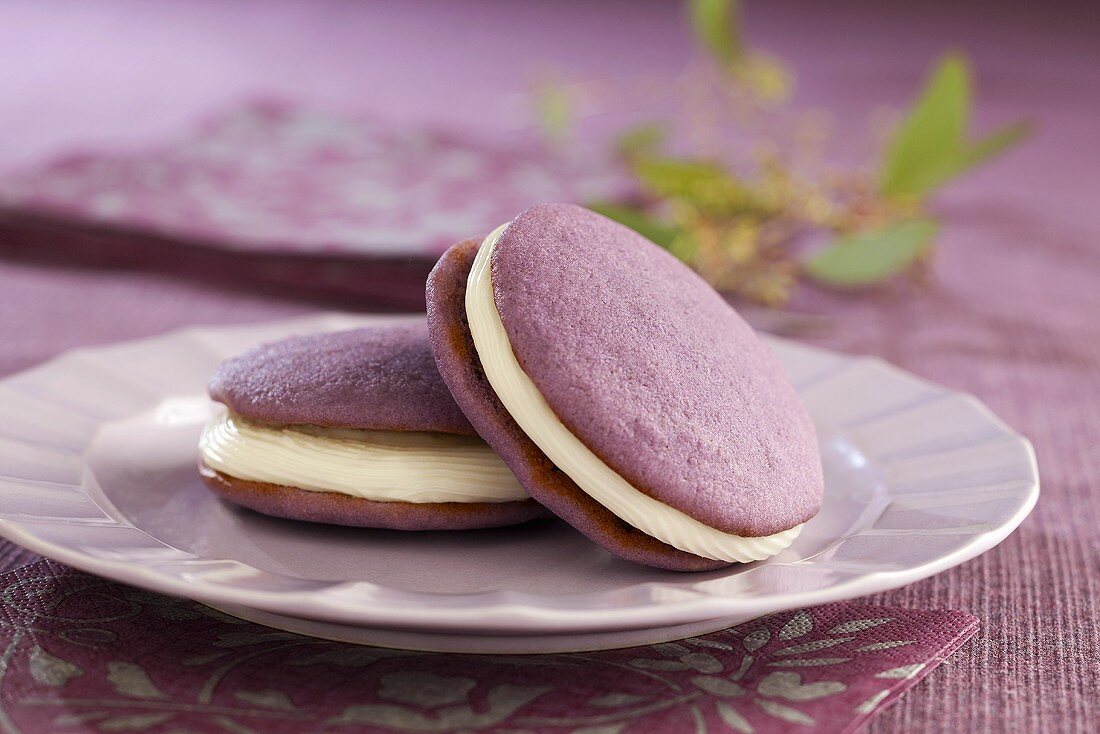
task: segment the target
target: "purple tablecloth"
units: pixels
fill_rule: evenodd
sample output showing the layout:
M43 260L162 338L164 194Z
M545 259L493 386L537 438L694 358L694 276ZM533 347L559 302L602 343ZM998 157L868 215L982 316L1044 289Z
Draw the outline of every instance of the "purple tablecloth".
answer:
M899 104L910 94L928 60L948 46L963 45L975 59L980 81L978 126L1026 116L1038 123L1038 134L1025 147L946 191L936 206L945 219L935 283L923 292L849 297L803 291L794 307L829 315L831 326L806 338L822 346L882 356L929 379L975 393L1035 443L1043 481L1043 501L1015 535L982 557L925 581L868 600L902 607L962 609L982 619L983 631L938 673L872 724L872 732L1008 731L1087 732L1100 715L1100 413L1100 152L1097 144L1100 80L1100 27L1095 10L1082 6L928 5L779 3L750 6L751 38L790 60L799 71L799 102L828 107L837 115L837 157L852 162L868 152L865 118L879 104ZM479 106L522 87L525 67L569 47L572 68L591 74L661 73L681 63L687 48L668 31L678 10L674 4L583 6L595 16L576 29L568 22L572 5L471 3L446 10L450 31L442 37L393 6L282 5L178 6L158 19L146 5L112 4L113 14L74 4L71 14L51 14L52 39L34 35L47 10L8 4L0 26L0 45L23 73L0 75L0 169L85 141L125 145L171 131L241 92L273 91L375 112L384 105L397 119L435 119L490 130L515 124L515 117L479 114ZM67 348L143 336L190 324L262 321L303 313L312 305L161 276L0 260L0 374L27 367ZM441 76L433 65L456 54L454 36L489 51ZM12 568L32 557L4 545L2 566ZM200 63L185 69L196 42ZM150 57L135 67L127 52ZM91 54L102 46L115 48L113 55ZM538 42L520 41L536 27Z

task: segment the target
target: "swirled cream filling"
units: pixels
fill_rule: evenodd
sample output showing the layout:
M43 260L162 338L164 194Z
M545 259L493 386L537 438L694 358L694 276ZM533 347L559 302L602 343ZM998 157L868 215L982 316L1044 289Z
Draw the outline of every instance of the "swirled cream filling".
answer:
M277 427L262 425L227 412L207 425L199 442L202 461L212 469L238 479L284 485L306 490L336 492L375 501L422 503L463 502L499 503L529 498L505 464L481 439L440 433L330 429L303 426Z
M733 562L748 562L773 556L791 544L801 531L802 524L766 537L743 537L716 530L678 510L662 503L637 490L582 443L559 419L517 361L495 304L490 265L492 252L507 224L494 230L484 241L476 257L468 279L465 306L471 334L484 371L495 392L511 416L530 439L585 492L619 518L641 531L673 547L705 558Z

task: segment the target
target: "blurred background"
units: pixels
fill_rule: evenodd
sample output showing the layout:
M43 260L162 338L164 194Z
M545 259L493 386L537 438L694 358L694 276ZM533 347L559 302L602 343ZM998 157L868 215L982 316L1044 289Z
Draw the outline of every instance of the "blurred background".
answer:
M3 103L0 157L4 170L31 164L80 145L132 151L180 135L202 118L246 98L273 97L338 111L375 114L402 125L445 124L480 133L513 133L533 126L527 96L539 75L556 72L573 82L676 77L697 52L684 3L673 0L588 3L578 0L493 2L421 0L415 3L243 0L152 3L119 0L26 2L4 0L0 39L4 60L0 84ZM1028 103L1056 115L1072 96L1098 94L1086 81L1096 70L1096 11L1087 3L1037 6L1033 3L933 2L883 4L848 0L838 3L783 0L743 4L745 35L753 45L785 59L797 73L796 102L830 109L841 127L864 126L873 106L906 104L931 61L950 48L963 49L973 57L983 85L982 118L994 120ZM854 155L869 153L855 148L842 151Z
M746 304L797 309L800 286L900 291L927 281L958 231L940 221L946 211L966 219L992 207L1039 207L1064 221L1096 218L1088 191L1100 156L1092 142L1100 94L1096 10L1084 4L1051 8L1022 3L733 2L729 0L638 2L251 2L243 0L151 3L132 0L25 2L0 3L0 226L7 235L0 256L156 271L355 308L418 309L423 275L447 244L485 232L534 202L559 199L594 206L670 248L722 290ZM769 324L805 327L813 320L786 318Z

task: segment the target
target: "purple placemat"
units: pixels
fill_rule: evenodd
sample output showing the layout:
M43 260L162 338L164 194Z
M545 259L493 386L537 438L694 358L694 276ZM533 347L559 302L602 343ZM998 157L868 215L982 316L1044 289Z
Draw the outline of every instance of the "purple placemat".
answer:
M217 282L242 281L296 293L348 299L362 305L422 308L424 278L440 253L458 240L485 234L529 206L542 201L585 201L613 198L628 190L624 179L604 153L555 154L531 135L488 140L328 113L278 102L256 102L228 110L177 143L133 154L89 153L64 157L48 165L0 178L0 240L6 253L67 260L85 264L142 266Z
M920 611L840 603L771 615L721 632L680 642L593 653L523 656L473 656L397 651L316 640L247 623L192 602L153 594L41 561L0 576L1 645L0 712L11 730L23 732L283 732L414 731L558 732L732 731L765 734L795 730L822 733L853 732L929 673L978 631L977 618L958 611Z

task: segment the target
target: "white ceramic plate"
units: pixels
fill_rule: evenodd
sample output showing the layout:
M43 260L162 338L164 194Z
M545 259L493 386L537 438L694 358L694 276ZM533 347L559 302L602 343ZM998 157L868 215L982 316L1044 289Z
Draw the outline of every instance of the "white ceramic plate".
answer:
M351 328L369 318L328 315L264 326L191 329L148 340L73 352L0 383L0 534L43 555L118 581L206 602L261 622L320 636L413 648L497 652L551 651L620 646L699 634L770 612L860 596L910 583L975 557L1002 540L1027 516L1039 493L1032 447L975 399L920 380L878 360L855 358L772 340L818 425L827 483L825 506L792 547L771 560L698 575L663 572L618 561L557 520L467 533L407 533L360 530L289 522L237 510L208 494L195 473L196 445L201 426L216 408L205 396L204 384L218 362L260 342L292 334Z

